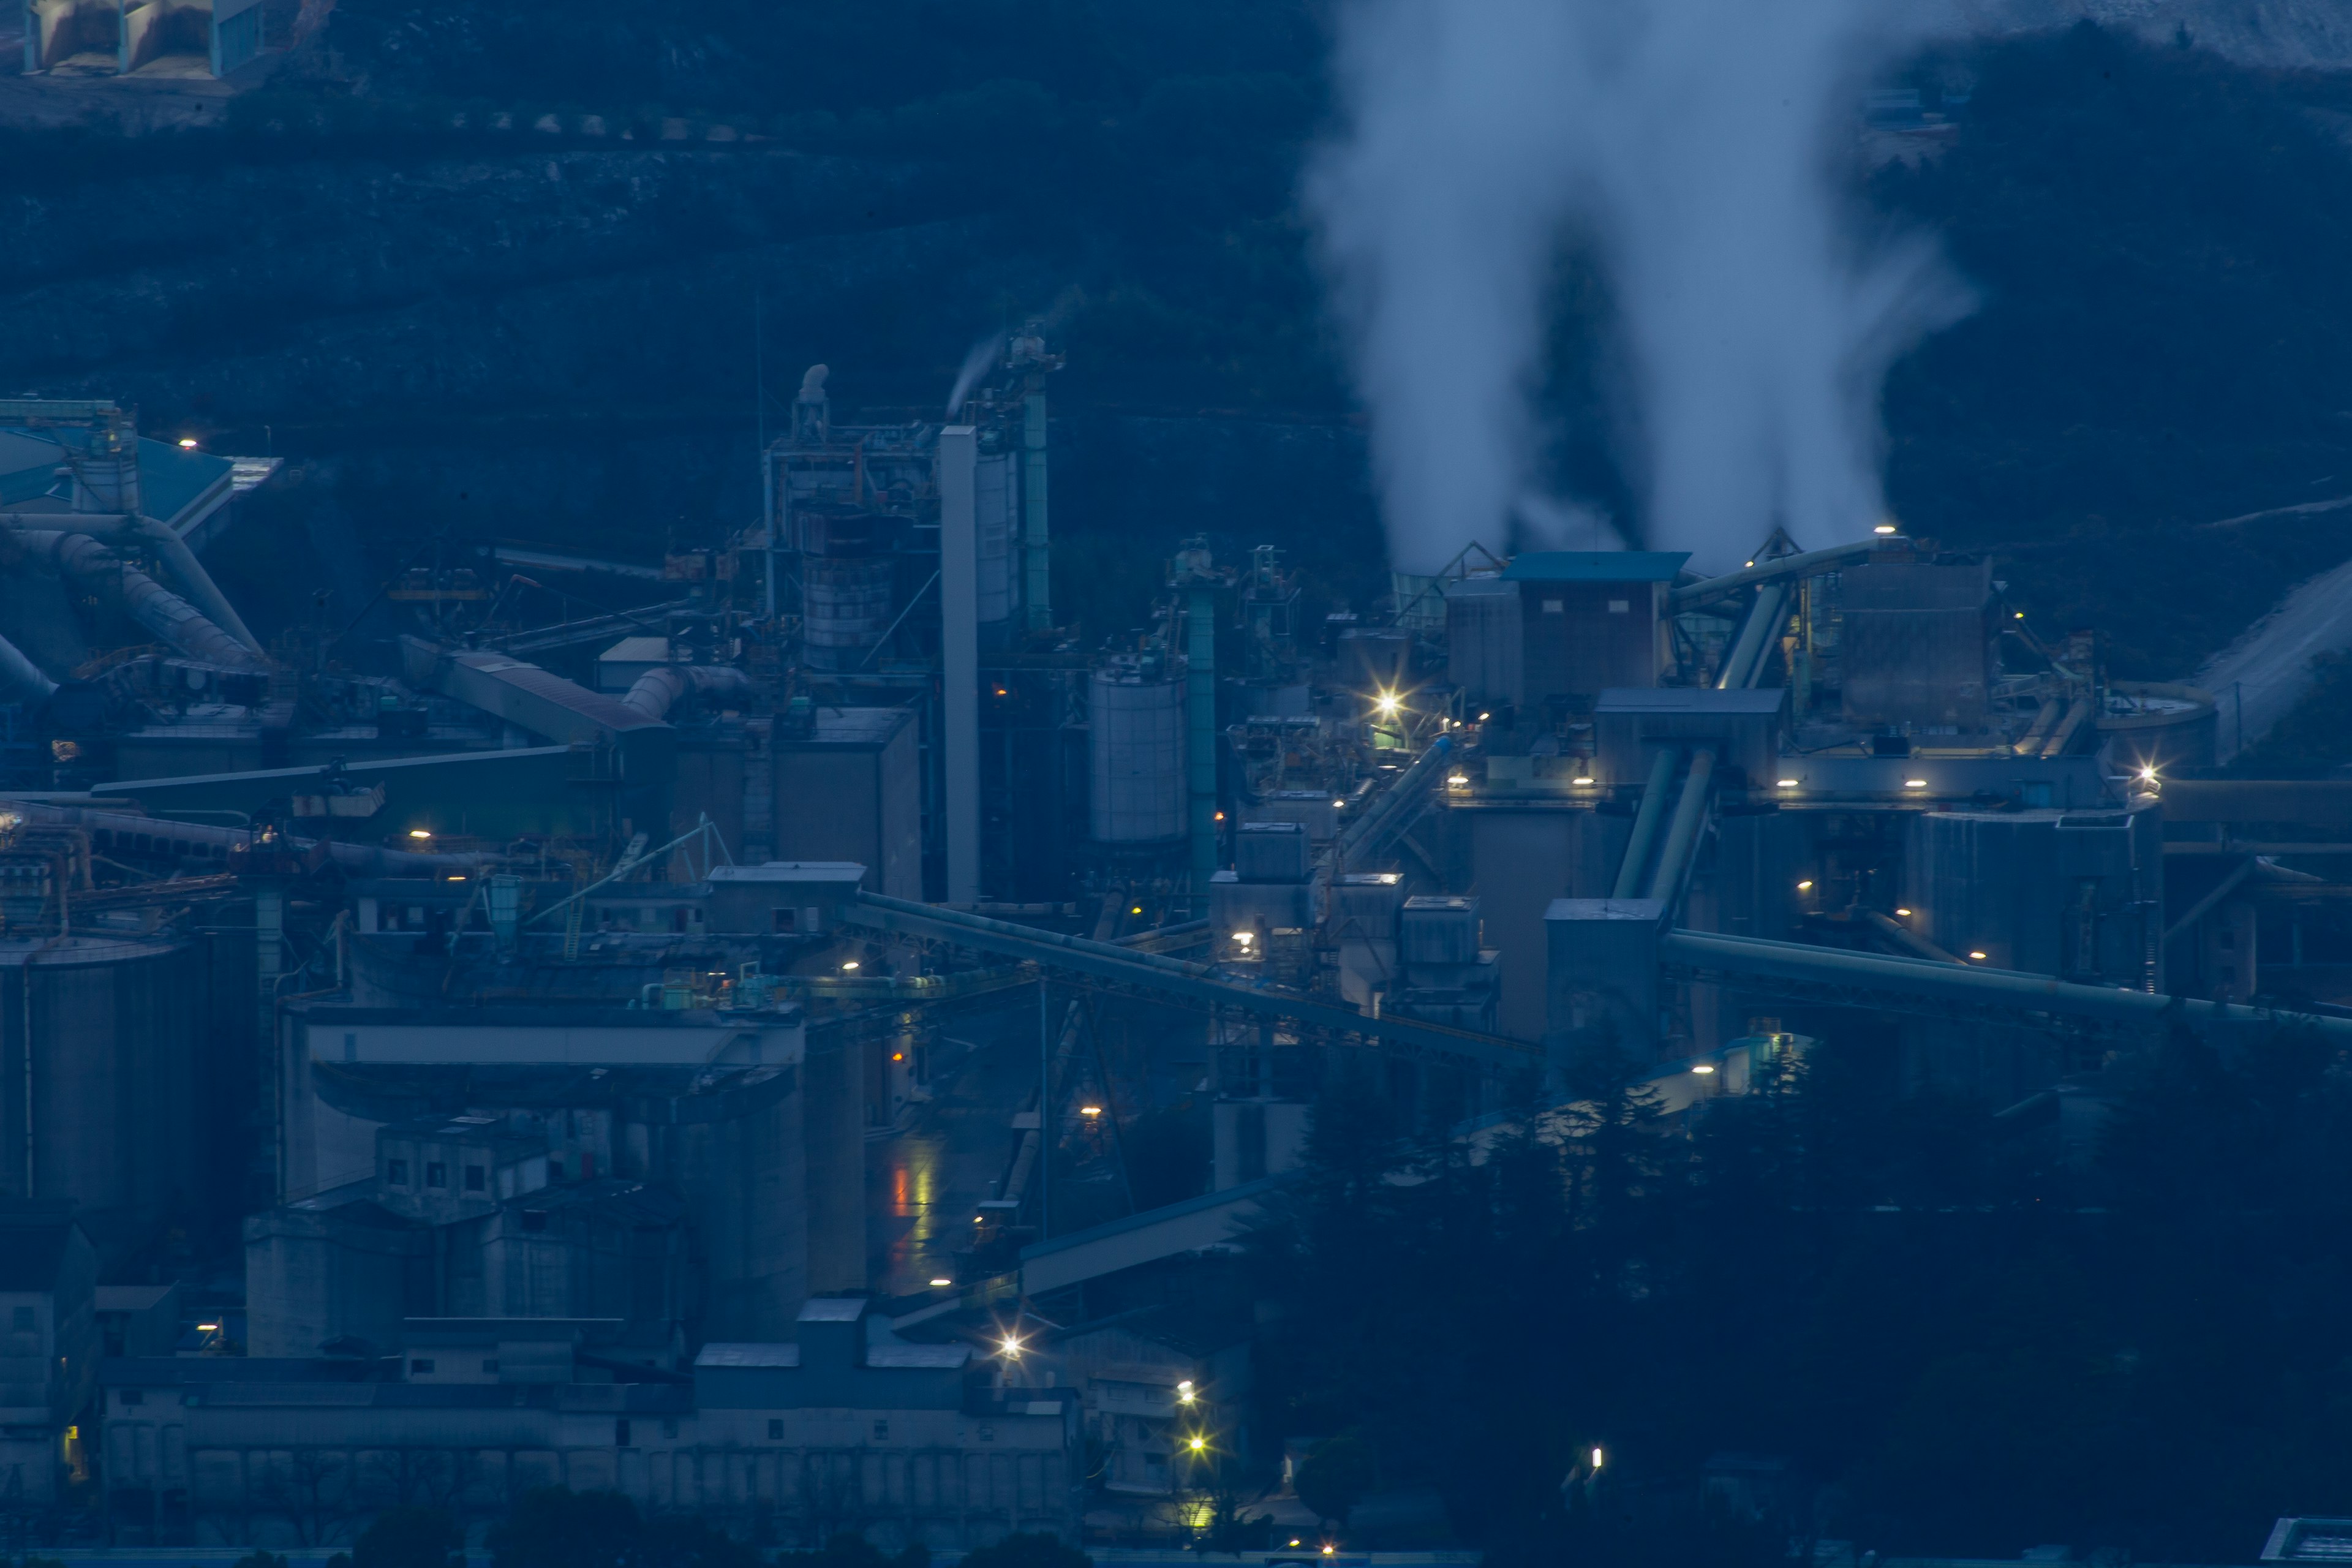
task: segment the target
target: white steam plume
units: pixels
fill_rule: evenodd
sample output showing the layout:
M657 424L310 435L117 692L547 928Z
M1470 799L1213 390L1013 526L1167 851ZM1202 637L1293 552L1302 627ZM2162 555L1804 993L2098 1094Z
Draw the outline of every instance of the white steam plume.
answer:
M1624 462L1646 499L1648 544L1694 552L1702 569L1736 564L1777 521L1809 544L1855 536L1879 517L1877 390L1886 366L1911 341L1965 312L1968 299L1923 239L1871 244L1858 233L1837 186L1836 137L1870 72L1924 35L1919 0L1357 0L1344 21L1339 66L1349 130L1312 167L1306 190L1355 342L1395 564L1432 571L1472 539L1499 544L1513 500L1528 489L1546 280L1570 236L1595 245L1620 310L1642 444Z
M1001 358L1008 341L1006 333L1000 331L973 344L966 355L947 402L946 417L952 420L958 413L973 387Z

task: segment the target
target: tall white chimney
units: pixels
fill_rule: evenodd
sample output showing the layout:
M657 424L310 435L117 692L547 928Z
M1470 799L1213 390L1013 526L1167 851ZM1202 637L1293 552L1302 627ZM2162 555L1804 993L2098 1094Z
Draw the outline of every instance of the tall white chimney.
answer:
M938 479L941 504L940 578L942 637L944 817L948 902L965 904L979 902L981 874L978 700L977 430L971 425L943 427L938 444Z

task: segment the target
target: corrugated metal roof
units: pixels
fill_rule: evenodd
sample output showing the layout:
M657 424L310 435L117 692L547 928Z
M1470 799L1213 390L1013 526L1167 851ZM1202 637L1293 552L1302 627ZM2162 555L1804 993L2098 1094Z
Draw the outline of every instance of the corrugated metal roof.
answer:
M870 1345L866 1355L868 1367L905 1369L952 1369L963 1367L971 1359L971 1347L963 1344L926 1344L903 1343Z
M1523 553L1514 558L1502 574L1508 581L1588 582L1674 582L1689 558L1689 552L1538 552Z
M1599 693L1594 710L1596 714L1650 714L1769 715L1778 712L1788 695L1786 688L1725 689L1707 688L1659 688L1652 689L1611 689Z
M801 1364L800 1346L792 1343L734 1342L709 1342L698 1352L694 1364L698 1367L730 1368L796 1368Z

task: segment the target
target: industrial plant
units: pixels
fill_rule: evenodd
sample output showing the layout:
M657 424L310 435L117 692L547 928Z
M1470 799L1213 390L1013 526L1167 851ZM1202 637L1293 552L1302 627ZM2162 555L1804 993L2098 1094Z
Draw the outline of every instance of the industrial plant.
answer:
M1276 547L1198 536L1168 553L1148 625L1110 634L1055 595L1050 393L1062 356L1036 328L1013 334L946 422L856 423L818 364L759 455L759 517L655 566L428 539L381 590L404 629L376 658L323 623L258 640L204 561L277 464L154 437L110 401L0 401L0 1491L30 1540L145 1547L332 1545L394 1504L430 1503L479 1530L533 1486L614 1490L774 1546L857 1530L886 1550L1155 1528L1213 1449L1278 1470L1283 1436L1252 1416L1252 1302L1231 1255L1304 1160L1318 1096L1339 1075L1373 1084L1419 1137L1475 1152L1496 1128L1615 1083L1641 1085L1685 1128L1839 1037L1866 1038L1900 1078L1980 1098L2063 1158L2098 1126L2110 1065L2183 1022L2225 1036L2299 1023L2352 1038L2352 1006L2275 1003L2274 965L2305 963L2305 912L2346 886L2280 860L2341 854L2352 784L2215 779L2212 695L2110 678L2097 636L2034 624L1988 559L1885 526L1829 549L1769 537L1738 571L1701 576L1679 552L1467 551L1353 611L1312 603ZM592 579L634 590L619 611L569 591ZM1198 1129L1200 1159L1169 1157L1174 1124Z

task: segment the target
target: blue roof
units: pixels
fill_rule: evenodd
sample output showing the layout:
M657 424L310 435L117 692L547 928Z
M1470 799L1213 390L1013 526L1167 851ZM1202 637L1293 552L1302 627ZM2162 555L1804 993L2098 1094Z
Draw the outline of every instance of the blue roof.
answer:
M142 510L146 516L173 525L196 504L233 479L235 464L230 458L181 448L173 443L142 437L137 440ZM55 428L0 426L0 504L19 504L63 489L58 473L64 458L59 447L87 447L90 432L72 426Z
M1514 557L1501 575L1507 581L1621 583L1675 581L1689 558L1689 552L1539 552L1523 553Z
M142 510L147 516L167 523L175 523L193 505L231 478L235 466L229 458L183 449L171 443L141 437L138 443Z

